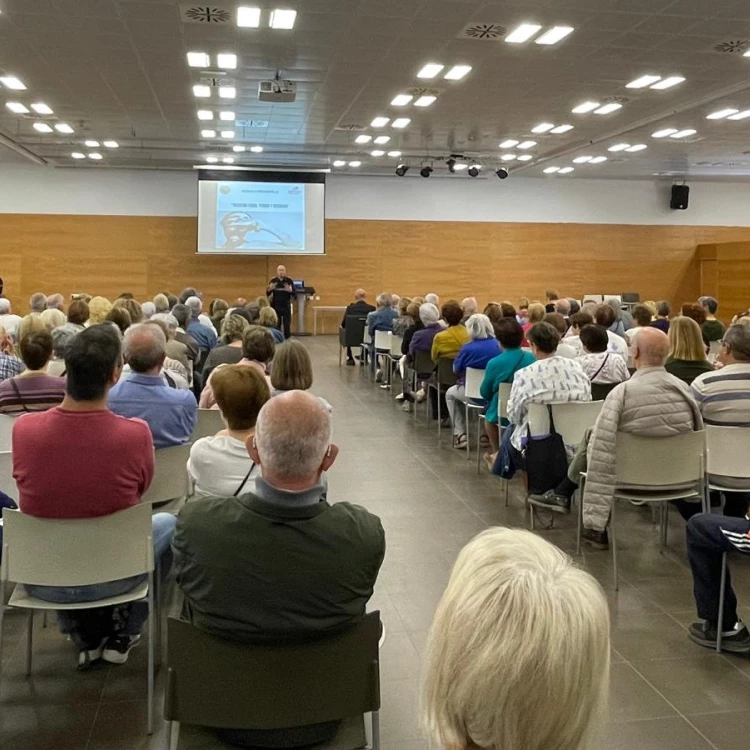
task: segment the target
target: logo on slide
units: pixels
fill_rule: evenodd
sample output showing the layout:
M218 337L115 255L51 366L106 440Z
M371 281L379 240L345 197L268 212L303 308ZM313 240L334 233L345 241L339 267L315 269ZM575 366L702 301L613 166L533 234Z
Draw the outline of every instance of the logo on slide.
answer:
M301 190L300 186L296 185L294 186L288 190L288 194L293 195L300 194Z
M230 187L225 185L220 187L220 192L225 195L230 193Z

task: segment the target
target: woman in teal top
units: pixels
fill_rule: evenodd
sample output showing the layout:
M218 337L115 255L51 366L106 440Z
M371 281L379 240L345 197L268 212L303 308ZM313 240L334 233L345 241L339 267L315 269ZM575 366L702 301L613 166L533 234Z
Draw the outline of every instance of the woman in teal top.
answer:
M482 397L490 402L485 415L486 419L485 428L491 447L491 454L487 460L493 460L499 449L498 408L498 390L500 383L512 383L515 373L519 370L535 362L535 357L527 350L521 349L524 335L522 327L514 318L502 318L495 326L497 337L503 350L501 354L494 358L487 364L483 381L480 389Z

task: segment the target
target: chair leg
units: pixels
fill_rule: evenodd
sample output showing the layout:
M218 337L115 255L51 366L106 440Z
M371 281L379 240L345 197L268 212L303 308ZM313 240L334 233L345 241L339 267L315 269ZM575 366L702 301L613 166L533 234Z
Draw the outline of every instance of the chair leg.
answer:
M441 391L439 383L436 389L437 409L437 420L438 442L442 441L441 440L441 423L442 419L441 408Z
M722 556L722 563L720 589L719 606L717 628L717 634L716 649L717 653L721 653L722 647L722 635L725 600L725 592L727 569L727 553L725 552Z
M5 581L0 582L0 682L2 673L3 634L5 607L4 603L5 599Z
M380 736L379 711L373 711L371 715L372 725L372 750L380 750Z
M576 554L580 556L582 551L581 547L582 543L583 513L583 499L584 493L585 477L581 477L581 482L578 489L578 494L577 501L578 505L577 512L577 541Z
M467 460L470 460L470 441L469 437L470 419L470 411L467 398L466 405L466 420L465 424L466 446ZM479 450L479 445L477 441L477 450Z
M155 617L156 615L154 603L154 576L152 571L149 575L148 590L148 606L149 610L148 623L148 664L147 687L148 713L147 724L147 734L152 736L154 729L154 674L155 666L154 662L155 640Z
M481 461L482 457L481 442L481 428L483 420L480 415L477 420L477 475L481 474Z
M505 487L504 489L505 497L505 508L509 507L509 480L507 479L503 479Z
M27 624L27 642L26 665L26 675L27 677L31 676L32 668L33 633L34 615L34 610L29 610Z
M610 520L610 530L613 564L614 586L615 591L619 591L619 583L617 561L616 532L615 525L615 513L616 499L613 499Z
M530 520L530 529L535 532L535 513L534 506L527 502L529 508Z
M168 750L177 750L179 743L180 722L173 721L168 723L168 731L167 746Z
M48 611L44 609L43 613L42 628L46 630L48 623Z

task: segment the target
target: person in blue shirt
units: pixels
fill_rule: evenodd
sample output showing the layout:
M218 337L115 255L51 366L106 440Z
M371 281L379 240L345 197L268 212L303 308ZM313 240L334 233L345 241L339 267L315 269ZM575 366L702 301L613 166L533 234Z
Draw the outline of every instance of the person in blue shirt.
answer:
M146 323L129 327L124 336L124 357L133 374L113 387L109 393L108 404L110 411L123 417L144 419L151 431L155 449L184 444L189 441L197 420L197 401L191 392L170 387L160 375L166 355L166 337L158 324Z
M368 314L367 321L368 330L372 340L370 344L370 350L372 369L375 369L376 361L374 340L376 331L392 331L393 326L393 322L398 316L398 312L393 306L393 300L391 295L387 293L381 293L376 299L377 309L373 312ZM383 373L379 370L376 376L376 382L380 382L382 378Z
M466 448L467 443L465 409L464 405L466 401L465 390L465 373L468 368L484 370L489 362L501 353L500 343L495 339L493 326L487 315L475 313L467 319L465 325L471 340L462 346L453 364L453 369L458 377L457 383L446 391L446 403L453 427L454 443L455 448Z
M197 343L203 355L201 359L203 361L208 352L216 346L218 341L215 331L211 328L203 324L199 319L202 309L202 301L196 296L188 298L185 304L190 311L191 317L188 323L187 331Z

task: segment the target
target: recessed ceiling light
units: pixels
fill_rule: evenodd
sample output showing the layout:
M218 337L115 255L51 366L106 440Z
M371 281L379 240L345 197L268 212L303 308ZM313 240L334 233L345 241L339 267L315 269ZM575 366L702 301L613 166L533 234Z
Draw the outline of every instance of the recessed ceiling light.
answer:
M75 131L71 126L66 123L58 123L53 126L59 132L65 134L71 134Z
M574 27L564 26L554 26L539 37L535 41L536 44L547 45L552 45L557 43L566 37L574 31Z
M390 151L387 153L388 157L394 158L398 158L401 157L402 153L401 151L393 150L395 151Z
M566 174L570 173L574 171L574 167L565 167L558 170L559 175L560 174Z
M573 159L573 163L584 163L592 161L593 157L589 155L585 155L583 156L577 157Z
M237 69L237 55L234 53L219 53L217 56L217 67L227 70L230 69Z
M342 167L346 166L346 162L343 160L336 160L332 163L334 167Z
M198 119L204 121L212 120L214 116L212 110L198 110L197 115Z
M94 160L100 160L104 157L99 153L94 152L88 154L88 158Z
M233 151L237 153L245 152L246 148L244 145L234 145L232 148Z
M256 7L251 7L241 6L237 8L236 22L238 27L245 28L258 28L260 25L261 13L261 9Z
M220 132L221 138L226 139L233 139L235 136L235 131L233 130L223 130Z
M651 85L661 80L661 76L657 75L644 75L632 81L626 85L626 88L635 89L643 88Z
M518 145L520 141L513 139L508 139L499 144L499 148L504 149L512 148Z
M620 143L612 146L608 148L608 152L618 152L630 148L630 144L626 143Z
M359 144L363 144L368 143L372 140L372 136L367 134L360 134L362 135L358 135L355 139L355 143Z
M0 77L0 81L6 88L14 90L25 90L27 87L23 84L21 80L14 76L4 76Z
M436 77L445 67L443 64L435 63L429 63L424 65L417 74L417 78L430 79Z
M560 169L560 168L556 166L553 166L546 168L542 171L547 174L557 173Z
M453 169L455 170L453 171L461 171L467 169L468 165L464 163L459 163L454 165Z
M236 87L232 86L220 86L219 89L219 97L226 99L232 99L236 98Z
M561 134L571 130L575 127L569 124L565 124L553 128L549 131L553 134Z
M507 153L509 154L504 154L499 157L503 161L511 161L516 160L517 156L515 154Z
M436 101L437 97L433 95L423 95L418 97L414 103L414 106L423 107L429 106Z
M18 114L24 114L29 112L29 110L26 106L19 102L6 102L6 107L11 111Z
M525 23L518 26L505 37L504 41L508 43L523 43L527 41L539 32L542 29L541 25Z
M517 145L518 149L525 150L533 147L537 145L537 142L532 140L527 140Z
M472 70L472 66L468 65L455 65L445 74L444 79L447 80L459 80L463 78Z
M662 138L673 135L679 131L674 128L666 128L657 131L652 134L652 138Z
M598 156L591 159L590 163L592 164L596 164L601 163L607 161L607 157L603 156Z
M670 88L683 82L686 80L684 77L676 76L672 76L658 82L651 86L652 89L658 90L662 90Z
M258 145L253 145L255 146L251 146L250 151L253 153L262 153L264 149L263 148L262 146Z
M361 165L361 161L355 160L356 161L351 161L347 164L351 167L358 167Z
M201 136L204 138L215 138L216 136L216 131L212 129L205 129L201 131Z
M84 142L85 146L86 146L90 148L97 148L101 145L100 144L97 140L85 140Z
M750 110L745 110L737 113L737 114L729 116L727 119L732 120L741 120L745 119L750 116Z
M221 121L234 121L235 117L235 111L220 111L219 116Z
M410 118L396 118L391 124L393 128L402 129L407 127L411 121Z
M617 102L610 102L595 110L594 109L594 113L600 115L605 115L613 112L618 110L622 108L622 104Z
M529 161L533 159L533 155L529 154L523 154L518 156L518 160L521 161Z
M117 141L111 140L107 140L103 141L103 146L107 148L119 148L119 144Z
M598 102L592 101L586 101L572 109L572 113L581 114L589 113L598 108L602 105Z
M691 136L696 134L698 130L692 129L687 129L676 132L670 136L673 138L679 139Z
M374 150L371 152L371 156L376 157L382 157L385 153L385 151L381 150Z
M556 126L553 123L541 123L533 128L531 132L539 134L547 132L551 130Z
M293 29L295 24L297 12L296 10L282 9L278 9L271 12L269 24L271 28L275 29L288 30Z
M625 150L632 153L641 151L647 149L647 145L645 144L637 144L631 146Z
M31 103L31 109L35 111L37 114L44 115L52 115L54 110L46 104L41 102Z
M210 97L210 87L207 85L194 85L193 90L194 96L200 98L206 98Z
M391 106L404 106L408 104L413 100L413 96L408 94L397 94L391 102Z
M390 140L390 136L388 136L382 135L384 136L379 136L374 139L374 143L379 145L383 145L388 143Z
M210 64L210 59L208 54L204 52L195 51L186 53L189 67L202 68L207 68Z
M373 119L371 123L371 127L378 128L384 127L390 122L390 118L383 116L378 116Z
M707 119L715 120L716 119L723 119L728 117L731 115L738 114L739 110L732 108L724 108L726 109L719 110L712 113L707 116Z
M230 164L234 163L234 158L232 157L225 157L221 159L224 164Z
M85 154L84 154L80 152L72 152L70 156L74 159L84 159L86 158Z
M218 157L210 156L209 156L204 160L208 163L217 163L218 161Z
M41 133L53 133L53 128L46 123L40 122L33 122L33 128Z

